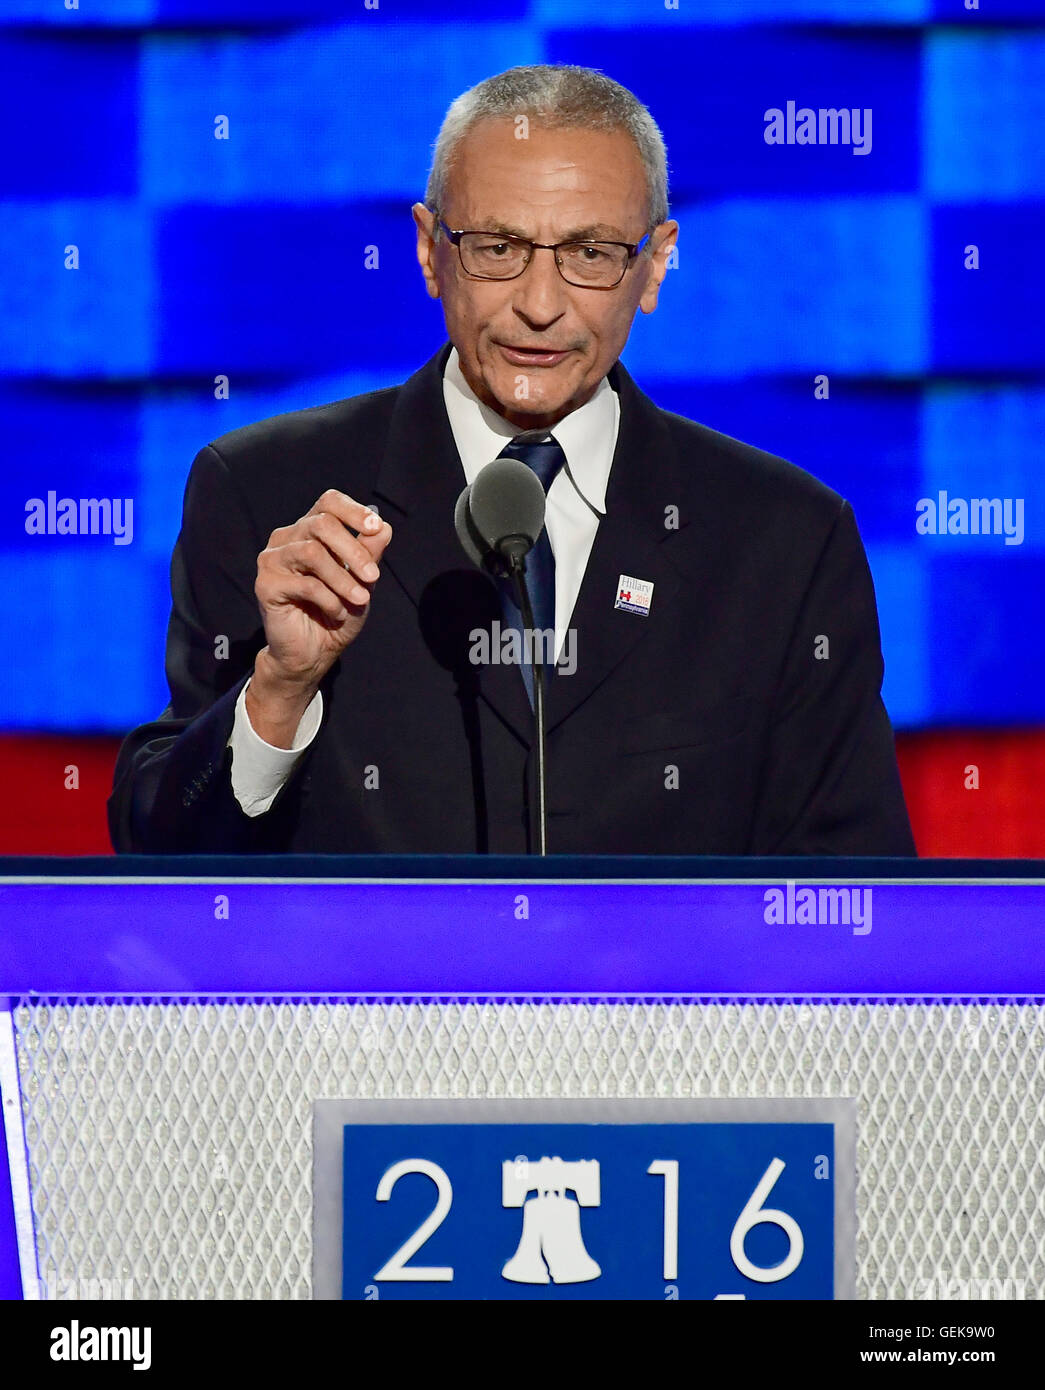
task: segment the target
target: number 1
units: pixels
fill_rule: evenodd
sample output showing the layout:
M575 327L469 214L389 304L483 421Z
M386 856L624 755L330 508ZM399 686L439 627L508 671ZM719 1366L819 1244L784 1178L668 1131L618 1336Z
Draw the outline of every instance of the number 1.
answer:
M647 1173L653 1175L662 1175L665 1181L664 1190L663 1276L666 1281L678 1279L678 1231L679 1209L679 1160L656 1160L648 1166Z

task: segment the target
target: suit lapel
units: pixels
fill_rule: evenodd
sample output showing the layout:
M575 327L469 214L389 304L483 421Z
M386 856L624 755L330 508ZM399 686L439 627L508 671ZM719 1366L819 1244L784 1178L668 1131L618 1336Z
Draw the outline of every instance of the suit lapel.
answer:
M493 583L476 571L463 552L454 527L454 508L466 481L446 411L442 387L443 369L451 348L449 342L400 388L391 421L386 448L375 483L375 492L394 533L384 563L420 610L425 639L441 618L433 609L442 609L443 635L451 630L448 646L462 653L470 623L488 626L491 617L500 615ZM479 695L524 744L531 741L532 714L518 667L504 665L477 666L469 675L478 677ZM458 613L444 611L456 606Z
M665 508L674 504L686 514L676 451L661 411L640 391L619 361L610 372L610 383L619 392L620 422L606 498L606 513L599 525L569 626L575 631L577 668L573 675L557 675L550 681L548 728L553 728L575 711L646 636L654 614L661 624L669 613L680 584L680 575L669 559L669 543L679 531L667 528ZM621 573L655 584L649 618L613 607Z
M375 482L375 496L392 509L383 512L395 532L384 562L417 605L430 578L463 557L453 526L453 509L465 479L442 398L442 369L451 346L447 344L399 388L384 452Z

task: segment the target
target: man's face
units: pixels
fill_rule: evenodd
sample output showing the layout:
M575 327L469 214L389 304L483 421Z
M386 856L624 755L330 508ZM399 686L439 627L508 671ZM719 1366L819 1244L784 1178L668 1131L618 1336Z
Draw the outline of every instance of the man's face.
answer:
M562 279L550 250L536 250L522 275L510 280L481 280L465 274L458 251L443 235L435 242L436 216L418 203L412 209L418 230L418 256L430 295L442 298L448 335L458 352L464 377L479 398L521 429L549 428L588 400L624 347L637 308L648 314L655 308L668 254L677 236L677 223L667 221L652 232L653 255L633 258L621 284L611 290L572 286ZM528 139L517 139L513 120L490 118L473 128L459 144L441 214L448 228L515 234L545 244L584 239L638 243L647 230L647 186L636 144L626 132L547 128L530 121Z

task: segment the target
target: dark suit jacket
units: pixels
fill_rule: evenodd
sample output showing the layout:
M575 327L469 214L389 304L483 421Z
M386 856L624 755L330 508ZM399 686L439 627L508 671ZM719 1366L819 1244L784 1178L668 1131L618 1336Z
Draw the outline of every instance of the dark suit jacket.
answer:
M191 471L172 569L172 605L166 663L172 703L159 719L130 733L121 750L108 810L116 849L143 852L526 853L531 846L532 716L518 666L471 666L469 632L501 616L493 583L463 556L452 518L464 478L441 394L447 345L403 385L238 428L200 451ZM548 681L548 848L553 853L807 855L908 855L915 852L896 767L892 730L879 695L883 668L873 586L851 508L837 494L797 467L653 405L618 362L609 375L620 401L620 426L606 503L574 613L579 669ZM231 791L229 741L236 699L264 639L254 589L257 557L275 528L295 522L331 485L378 507L394 531L364 630L323 681L323 727L271 810L254 820L242 813ZM648 617L613 608L621 573L655 583Z

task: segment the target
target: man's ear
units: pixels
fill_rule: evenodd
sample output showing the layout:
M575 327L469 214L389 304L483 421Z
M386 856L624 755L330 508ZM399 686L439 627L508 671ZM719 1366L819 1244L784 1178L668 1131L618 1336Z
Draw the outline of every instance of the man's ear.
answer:
M436 223L436 214L427 209L422 203L418 202L412 206L412 214L417 227L417 258L425 279L426 288L430 297L438 299L440 294L434 262Z
M666 274L668 259L676 244L679 230L678 223L674 221L669 221L659 225L650 236L654 249L650 258L650 268L647 282L639 301L639 306L644 314L651 314L657 305L660 286Z

